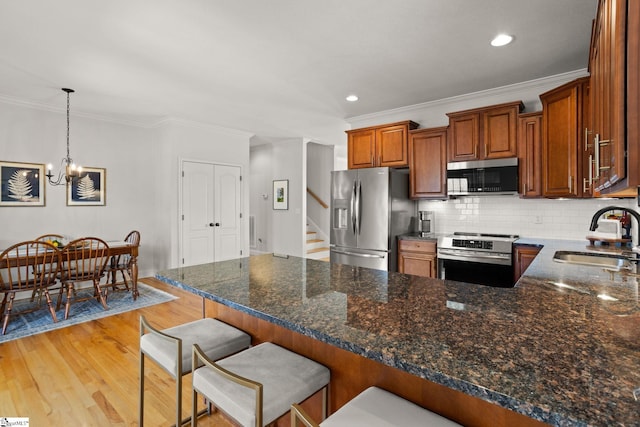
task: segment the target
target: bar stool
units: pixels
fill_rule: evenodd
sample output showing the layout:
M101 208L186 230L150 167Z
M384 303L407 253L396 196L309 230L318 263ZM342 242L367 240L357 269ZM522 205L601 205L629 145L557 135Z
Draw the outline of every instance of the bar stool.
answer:
M385 390L375 387L369 387L354 398L325 420L319 424L312 421L302 408L294 403L291 408L291 426L295 427L300 420L306 427L345 427L355 426L380 427L400 426L407 427L451 427L460 425L446 418L427 410Z
M144 361L145 355L155 362L176 380L176 427L189 421L189 418L182 420L182 376L192 371L192 347L194 343L199 344L208 357L214 360L219 359L249 348L251 343L251 336L227 324L212 318L204 318L164 330L159 330L153 327L141 315L140 320L140 392L139 427L143 427L144 409Z
M216 407L232 418L239 424L245 427L262 427L271 423L289 411L292 403L300 403L322 389L322 418L326 418L327 406L327 393L330 376L329 368L270 342L266 342L216 362L210 361L197 343L193 348L193 374L192 379L193 387L192 426L196 426L197 394L201 394Z

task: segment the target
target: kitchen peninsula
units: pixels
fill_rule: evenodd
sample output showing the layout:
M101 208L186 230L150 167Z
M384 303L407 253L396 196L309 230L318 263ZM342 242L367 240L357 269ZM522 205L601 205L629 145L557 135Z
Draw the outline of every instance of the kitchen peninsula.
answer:
M202 296L207 316L217 316L251 333L255 341L273 340L328 365L332 373L330 408L334 411L367 385L377 384L464 425L487 426L537 425L541 422L559 426L637 426L640 419L640 402L634 399L634 390L640 387L640 311L638 305L638 278L624 277L595 268L552 262L556 250L585 250L586 242L544 240L530 243L545 246L514 288L502 289L328 263L292 257L283 258L266 255L164 271L156 275L160 280ZM605 300L596 296L605 293L616 299Z

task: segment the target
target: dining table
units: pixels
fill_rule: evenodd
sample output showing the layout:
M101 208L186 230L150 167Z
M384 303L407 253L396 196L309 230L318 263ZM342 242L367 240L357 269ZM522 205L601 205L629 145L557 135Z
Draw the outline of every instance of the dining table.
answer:
M133 245L125 241L106 241L109 249L108 254L109 259L113 256L124 255L130 256L130 260L129 263L131 271L131 280L132 284L131 288L133 299L136 300L139 295L137 283L138 279L138 268L137 261L139 245ZM19 265L23 265L26 258L16 257L11 257L5 260L0 260L0 269L9 268ZM73 257L73 252L71 252L71 257ZM32 257L31 262L35 261ZM0 253L5 250L4 249L0 251Z

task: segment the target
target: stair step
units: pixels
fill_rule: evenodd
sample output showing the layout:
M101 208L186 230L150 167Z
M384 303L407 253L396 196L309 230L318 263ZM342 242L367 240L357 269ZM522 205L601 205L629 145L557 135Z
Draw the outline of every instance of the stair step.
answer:
M308 244L322 242L324 241L321 239L310 239L306 240L306 243Z
M322 248L317 248L308 250L307 253L308 254L316 253L325 251L329 251L329 247L320 247Z

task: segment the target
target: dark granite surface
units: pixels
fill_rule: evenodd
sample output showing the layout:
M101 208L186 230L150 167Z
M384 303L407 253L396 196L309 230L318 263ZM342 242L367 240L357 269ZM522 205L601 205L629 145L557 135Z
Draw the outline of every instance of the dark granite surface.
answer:
M544 247L514 288L502 289L379 271L292 257L285 259L268 255L163 271L156 276L161 280L247 313L421 377L483 399L547 423L560 426L640 426L640 401L634 400L633 391L640 387L640 307L638 303L639 278L625 271L610 273L601 268L558 263L551 260L556 250L587 251L587 242L540 239L520 239L518 243Z

